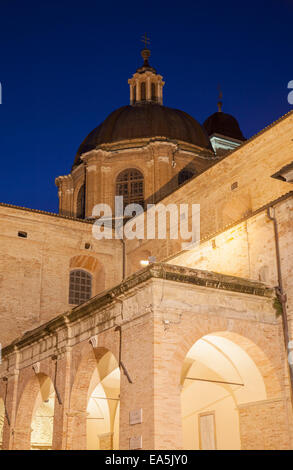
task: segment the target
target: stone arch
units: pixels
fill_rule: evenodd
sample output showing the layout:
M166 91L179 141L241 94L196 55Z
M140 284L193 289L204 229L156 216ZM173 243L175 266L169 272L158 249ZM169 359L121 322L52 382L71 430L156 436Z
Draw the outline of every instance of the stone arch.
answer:
M70 271L77 269L81 269L89 272L93 277L92 296L94 296L101 292L105 289L105 270L104 266L96 257L89 255L78 255L71 258L69 263L69 267Z
M208 322L202 318L198 318L198 323L183 335L177 350L171 358L174 369L173 381L180 384L180 393L183 448L196 448L188 445L200 445L200 415L208 415L210 420L214 412L214 425L218 432L219 443L216 442L217 448L226 448L227 444L235 449L274 449L279 447L286 448L288 432L287 414L281 383L279 358L275 357L276 349L268 340L272 337L269 331L265 332L247 328L247 322L215 318L210 317ZM221 367L217 368L216 363L211 356L206 355L207 361L201 361L202 353L189 360L190 351L200 343L211 340L217 343L230 343L233 353L224 355L225 359L237 371L235 380L234 374L223 374ZM226 430L230 427L224 423L233 422L233 442L225 436ZM208 407L204 400L198 400L191 405L191 401L196 397L217 397L216 401L211 400ZM193 385L189 387L185 379L189 376L208 380L200 381L189 379ZM274 422L278 422L279 430L278 436L274 431ZM194 440L190 441L190 429L195 433ZM175 402L176 406L179 412L179 395ZM281 353L280 346L277 339L277 353ZM220 404L223 398L228 408L224 411L224 402ZM221 381L215 384L210 381L216 379ZM214 365L205 369L209 363ZM213 402L219 405L210 406ZM227 385L221 382L227 380ZM194 424L195 428L189 427Z
M250 331L246 330L246 324L239 328L231 329L227 329L225 319L220 325L218 317L213 326L213 319L210 319L209 324L205 323L201 326L199 322L194 328L190 328L189 332L184 335L173 357L174 364L177 363L176 375L177 383L181 373L181 367L186 356L191 347L200 339L204 336L212 334L228 338L239 346L249 355L260 371L264 381L268 398L273 398L280 397L281 393L281 383L272 357L271 357L269 345L264 336L253 329L251 336Z
M35 410L38 405L37 401L40 394L42 394L42 388L49 380L52 385L52 379L47 375L43 373L39 373L30 377L27 381L22 392L17 409L14 431L13 449L18 450L28 450L31 446L31 441L32 421Z
M86 205L86 192L85 183L83 179L79 181L79 182L74 189L73 198L72 205L73 203L72 211L73 209L73 216L75 217L84 219L85 217Z
M228 335L229 339L243 348L259 370L265 384L266 400L276 400L277 405L281 410L282 418L282 428L283 436L286 436L285 423L284 399L281 385L283 380L280 356L282 353L277 334L273 335L272 330L276 331L277 326L268 325L260 330L254 327L248 328L249 322L241 319L230 319L211 314L207 315L195 315L187 312L182 317L181 321L176 326L170 325L170 334L174 334L173 341L177 346L169 357L165 356L159 368L161 380L171 385L165 388L161 386L160 393L160 401L168 403L172 410L167 422L162 427L160 435L161 445L166 446L170 445L167 437L170 429L177 429L176 437L172 437L174 447L183 448L183 439L181 415L181 378L182 368L186 356L191 347L201 338L209 334ZM274 338L273 348L269 341Z
M66 448L72 450L86 450L87 446L87 408L89 398L94 388L93 377L100 363L107 354L111 354L113 357L115 362L115 366L118 367L118 363L114 355L109 349L102 347L93 348L88 342L81 350L79 364L75 374L70 396L70 410L68 414L67 441ZM101 383L103 378L100 374L99 379Z

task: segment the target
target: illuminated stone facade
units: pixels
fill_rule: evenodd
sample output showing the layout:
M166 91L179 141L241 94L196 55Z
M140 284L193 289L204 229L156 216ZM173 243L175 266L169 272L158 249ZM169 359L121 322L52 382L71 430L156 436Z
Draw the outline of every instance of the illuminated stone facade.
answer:
M57 178L60 202L60 215L1 204L0 286L1 290L1 342L4 347L0 369L0 435L5 449L293 449L292 390L287 359L293 334L293 252L292 248L293 208L291 181L293 112L287 115L229 153L214 155L208 138L197 122L179 112L162 109L162 78L149 64L145 53L144 64L129 81L131 104L112 116L122 137L129 131L121 117L151 114L154 121L161 111L167 119L176 119L177 138L160 134L115 140L109 122L94 132L96 141L86 139L69 175ZM200 204L201 213L200 242L187 250L182 250L181 240L166 239L96 240L92 234L92 210L97 203L107 203L113 209L119 174L129 169L138 170L143 176L143 198L145 202L169 204ZM86 283L90 282L89 298L78 305L68 303ZM140 262L154 256L157 261L142 269ZM191 170L185 180L179 179L180 172ZM194 127L189 140L185 129L190 125ZM146 218L146 211L137 220Z

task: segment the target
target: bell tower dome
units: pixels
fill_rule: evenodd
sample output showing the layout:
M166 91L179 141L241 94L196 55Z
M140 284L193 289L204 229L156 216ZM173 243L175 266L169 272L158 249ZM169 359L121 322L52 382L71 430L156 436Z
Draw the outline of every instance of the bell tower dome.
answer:
M162 105L163 103L163 85L164 87L163 77L157 73L157 72L154 68L150 66L149 62L149 58L151 54L150 50L147 47L148 40L145 35L145 48L141 51L141 55L144 61L143 65L137 69L132 78L128 80L130 87L130 104L134 105L142 103L154 103Z

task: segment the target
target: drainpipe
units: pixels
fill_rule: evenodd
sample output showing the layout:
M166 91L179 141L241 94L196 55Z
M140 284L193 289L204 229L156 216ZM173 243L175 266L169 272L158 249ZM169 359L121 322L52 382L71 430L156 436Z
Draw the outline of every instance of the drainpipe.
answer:
M275 249L276 253L276 258L278 278L278 286L276 289L276 293L277 297L281 304L282 308L282 320L283 332L285 347L288 359L289 359L289 340L290 342L289 332L287 312L287 306L286 304L287 300L287 296L285 292L284 292L282 276L281 266L280 247L279 242L278 225L277 220L274 212L272 216L271 213L271 208L274 211L274 207L267 207L267 215L269 219L273 222L274 226ZM291 403L293 408L293 373L292 368L288 360L288 365L290 378L291 390Z
M124 373L127 378L128 382L132 384L133 383L126 368L126 367L122 361L122 332L121 325L117 325L114 330L115 331L119 331L119 367L122 368L122 369Z
M10 426L10 420L7 409L7 399L8 383L8 379L7 377L3 377L3 380L6 384L5 391L4 406L5 416L7 420L8 425Z

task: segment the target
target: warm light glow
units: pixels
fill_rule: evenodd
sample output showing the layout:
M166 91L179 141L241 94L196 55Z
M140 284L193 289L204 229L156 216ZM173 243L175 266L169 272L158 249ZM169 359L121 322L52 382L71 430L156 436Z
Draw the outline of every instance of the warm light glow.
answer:
M235 342L227 337L215 334L210 334L199 339L191 348L187 354L183 366L181 380L182 386L181 399L184 448L189 449L213 448L222 449L240 449L239 420L238 406L248 403L266 399L266 392L262 375L249 355Z
M141 260L140 263L141 266L148 266L149 265L149 261L147 260Z

